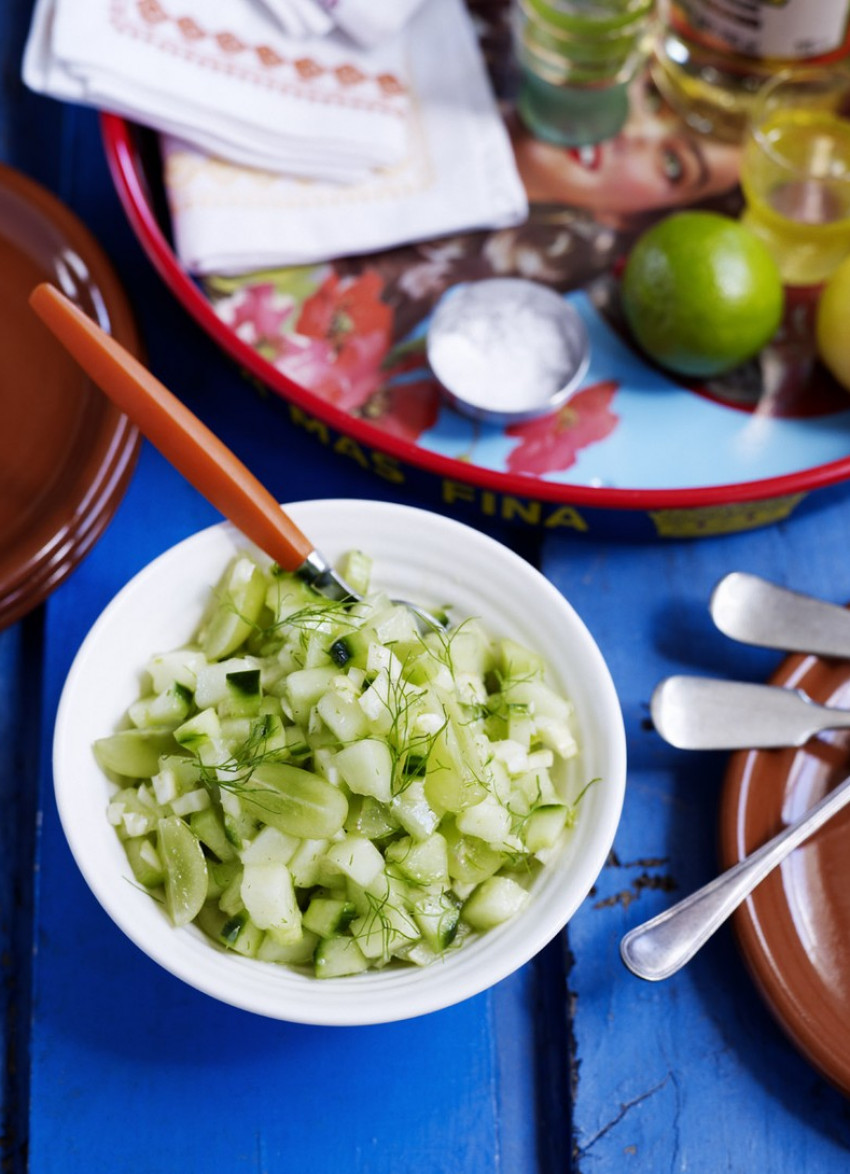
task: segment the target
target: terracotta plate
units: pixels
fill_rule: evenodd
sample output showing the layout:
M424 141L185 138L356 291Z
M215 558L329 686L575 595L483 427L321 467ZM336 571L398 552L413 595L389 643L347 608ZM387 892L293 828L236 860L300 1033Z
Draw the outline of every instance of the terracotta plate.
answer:
M757 984L775 1016L807 1059L839 1089L850 1096L850 812L846 808L763 882L736 915L735 926L745 959ZM721 806L721 855L725 866L732 865L817 801L850 771L850 734L830 733L811 740L802 750L740 751L730 759ZM850 707L850 663L810 656L792 656L784 662L771 683L804 689L814 700L831 705Z
M139 440L137 430L107 401L47 331L28 306L28 294L37 283L50 280L131 350L139 354L139 339L127 300L103 251L76 217L50 193L15 171L0 166L0 626L11 624L43 600L75 567L103 531L122 496L134 466Z

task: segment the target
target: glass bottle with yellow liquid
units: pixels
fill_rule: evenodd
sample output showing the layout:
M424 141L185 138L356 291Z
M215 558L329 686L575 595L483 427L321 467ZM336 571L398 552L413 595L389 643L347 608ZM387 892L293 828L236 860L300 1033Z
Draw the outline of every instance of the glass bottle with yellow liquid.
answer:
M793 66L832 64L850 57L850 0L658 0L653 77L667 100L688 123L701 132L737 141L742 137L757 91L776 73Z
M767 243L777 262L785 285L816 285L826 280L850 252L850 70L805 69L781 71L757 94L745 139L741 165L741 183L746 203L743 221Z

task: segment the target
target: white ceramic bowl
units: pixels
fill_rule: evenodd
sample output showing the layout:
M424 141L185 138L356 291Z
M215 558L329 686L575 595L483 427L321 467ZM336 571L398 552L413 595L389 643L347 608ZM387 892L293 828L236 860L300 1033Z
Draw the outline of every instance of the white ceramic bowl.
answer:
M370 501L328 500L286 506L306 534L332 561L355 545L374 557L374 583L396 596L434 605L451 602L456 619L478 615L490 630L545 652L555 684L573 699L581 756L570 781L576 790L588 779L600 778L582 800L576 826L564 851L543 870L522 913L429 967L389 969L325 981L218 949L194 927L173 929L160 905L133 883L123 848L105 816L111 787L94 762L91 743L113 730L139 692L142 668L152 654L184 645L192 636L208 594L233 553L250 545L227 523L204 530L164 553L135 577L104 610L77 653L62 694L54 737L55 792L62 824L75 859L94 894L111 918L143 951L183 981L227 1003L278 1019L316 1024L363 1024L403 1019L449 1006L488 988L527 962L561 930L590 890L608 856L620 815L625 785L625 738L618 700L604 660L582 621L562 595L525 561L500 544L470 528L430 512Z

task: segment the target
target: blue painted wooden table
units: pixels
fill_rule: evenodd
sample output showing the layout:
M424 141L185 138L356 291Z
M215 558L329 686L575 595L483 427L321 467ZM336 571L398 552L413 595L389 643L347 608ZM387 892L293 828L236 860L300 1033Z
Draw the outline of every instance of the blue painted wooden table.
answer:
M146 445L129 491L99 545L46 605L0 636L0 783L6 816L0 823L0 949L2 953L3 1169L45 1174L198 1172L276 1174L303 1169L315 1174L667 1174L840 1172L850 1168L850 1105L803 1061L764 1009L725 928L684 972L662 985L645 985L624 970L617 954L622 932L714 875L716 811L725 758L678 753L662 743L647 721L651 689L669 671L709 672L760 681L779 660L773 653L741 650L712 631L704 606L713 583L730 569L749 569L838 601L850 600L850 498L844 489L820 494L787 523L744 535L639 547L552 535L539 541L517 530L497 534L539 565L584 617L610 664L627 722L629 759L628 795L614 851L594 891L562 935L531 964L490 992L444 1012L388 1027L321 1029L268 1021L217 1004L162 972L124 939L90 896L64 844L52 798L50 747L56 701L73 654L102 605L153 555L216 517L210 508ZM293 434L280 403L258 396L179 309L135 245L106 174L94 117L23 93L16 77L31 4L8 0L0 15L4 102L0 117L0 157L43 183L74 208L106 247L133 300L154 371L225 439L281 500L335 495L407 498L364 471Z

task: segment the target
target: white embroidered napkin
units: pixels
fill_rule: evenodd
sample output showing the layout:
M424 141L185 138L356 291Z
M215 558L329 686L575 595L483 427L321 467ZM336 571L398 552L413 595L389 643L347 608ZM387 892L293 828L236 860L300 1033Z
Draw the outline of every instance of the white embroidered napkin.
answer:
M261 0L276 15L285 31L293 35L305 35L309 32L325 32L334 25L342 29L356 42L365 46L371 46L396 34L407 22L423 0ZM318 27L314 21L326 21L325 28Z
M335 26L333 21L318 0L261 0L266 9L273 15L287 35L299 37L325 35Z
M369 51L359 48L340 32L307 41L286 37L265 10L248 0L38 0L24 56L23 76L29 87L53 96L111 110L159 130L181 136L206 151L247 166L336 181L350 181L365 177L373 168L399 163L407 151L406 119L410 104L404 73L404 42L397 37Z
M400 244L456 232L518 223L527 216L527 204L508 137L488 81L469 14L462 0L429 0L413 19L405 36L409 51L412 100L408 121L410 149L404 161L354 185L333 185L247 171L216 160L172 137L163 139L164 171L177 252L184 266L198 274L231 274L370 252Z
M335 24L361 45L368 46L376 45L394 35L406 24L423 0L318 0L319 4L328 10Z

